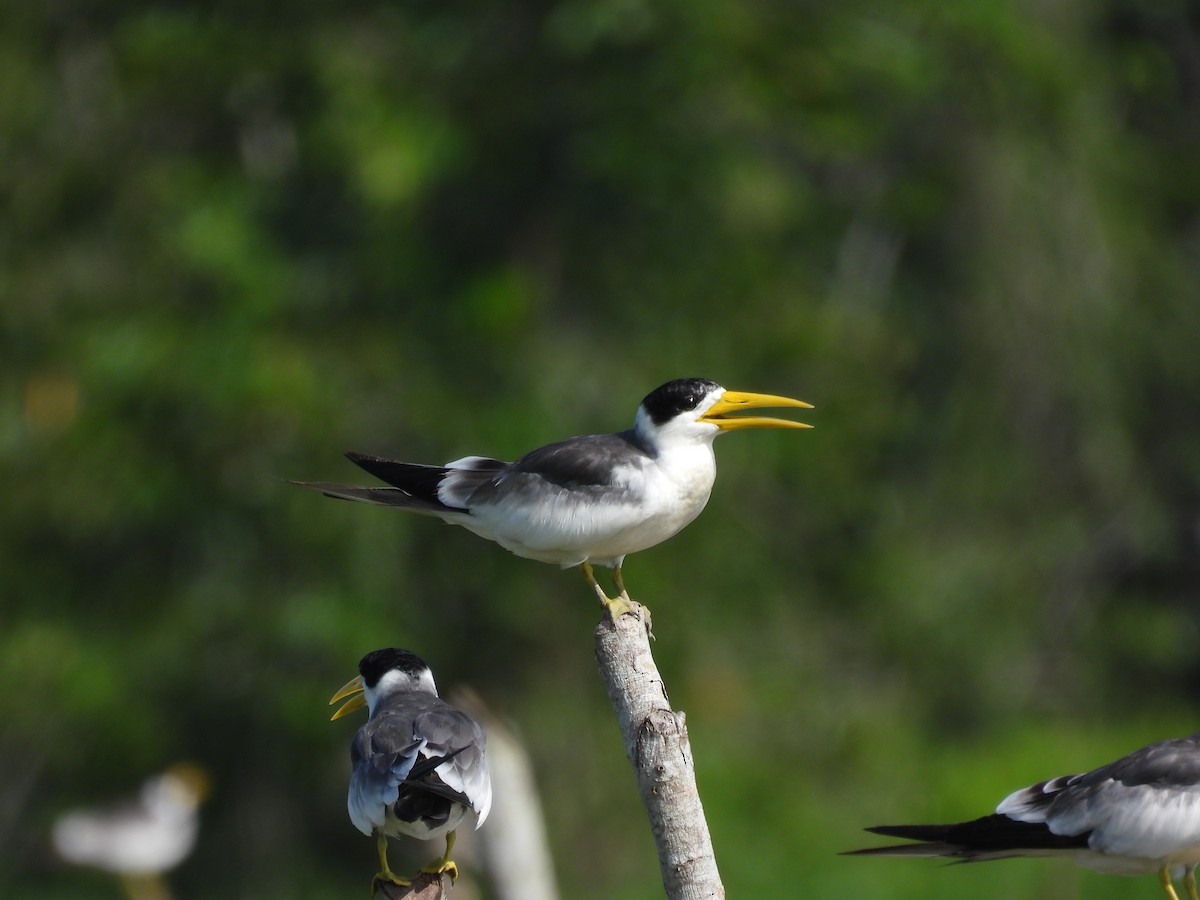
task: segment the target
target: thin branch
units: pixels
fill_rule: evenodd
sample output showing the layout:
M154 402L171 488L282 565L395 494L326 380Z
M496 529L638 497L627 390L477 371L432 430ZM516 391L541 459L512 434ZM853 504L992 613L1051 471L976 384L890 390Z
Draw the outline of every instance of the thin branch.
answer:
M613 705L650 822L658 852L663 883L669 900L714 900L725 897L695 780L694 766L683 713L673 711L650 649L647 610L633 601L630 609L614 619L606 613L594 632L597 662Z

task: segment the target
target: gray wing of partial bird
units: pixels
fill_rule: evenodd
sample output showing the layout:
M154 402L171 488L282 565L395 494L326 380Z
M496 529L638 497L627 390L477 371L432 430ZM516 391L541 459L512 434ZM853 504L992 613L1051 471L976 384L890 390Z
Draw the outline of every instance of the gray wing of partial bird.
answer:
M1200 802L1200 734L1187 737L1156 742L1131 753L1114 762L1083 774L1061 777L1016 791L1000 803L996 811L1022 821L1043 821L1056 834L1090 834L1090 846L1109 854L1155 857L1161 854L1165 845L1179 846L1200 842L1200 826L1193 811Z
M491 802L491 789L484 750L487 741L481 726L466 714L429 695L409 695L394 698L360 729L351 747L352 772L347 807L354 825L366 834L385 825L387 810L397 802L402 788L423 790L460 802L474 810L479 824L486 818Z

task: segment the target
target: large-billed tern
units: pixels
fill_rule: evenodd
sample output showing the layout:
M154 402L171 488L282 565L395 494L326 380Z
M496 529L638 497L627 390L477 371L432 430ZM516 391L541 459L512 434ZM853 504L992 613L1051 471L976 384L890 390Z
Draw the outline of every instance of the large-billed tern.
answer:
M593 564L612 568L621 599L629 601L620 572L624 557L670 538L695 519L707 504L716 476L713 439L729 431L752 428L810 428L808 424L776 418L736 414L763 407L812 408L810 404L786 397L728 390L709 379L689 378L670 381L645 396L638 409L632 429L616 433L578 436L540 447L511 463L475 455L439 466L419 465L355 453L346 454L351 461L390 486L375 487L317 482L296 482L332 497L407 509L460 525L520 556L565 567L582 566L585 576L604 604L612 603L594 578Z
M457 828L472 811L478 828L485 820L491 807L492 793L485 752L485 731L472 717L439 699L431 670L424 661L406 649L390 648L370 652L360 660L359 675L342 687L328 702L346 701L332 716L333 721L366 706L369 718L356 734L351 747L351 771L347 807L352 823L366 835L375 834L381 869L372 883L377 888L382 881L406 886L412 882L392 872L387 859L387 837L405 835L425 840L446 836L446 853L422 869L422 873L458 875L457 865L450 859Z
M1172 881L1172 869L1182 869L1189 900L1199 900L1195 872L1200 859L1200 734L1153 743L1086 774L1060 776L1013 792L999 804L994 814L970 821L945 825L876 826L866 830L920 842L860 850L849 854L950 858L968 862L1014 857L1062 857L1104 873L1123 875L1156 874L1169 900L1178 900Z
M158 900L169 895L161 876L180 864L193 850L199 831L198 807L209 791L210 781L206 771L191 763L179 763L146 780L135 797L107 808L75 810L64 815L55 822L52 833L53 846L63 859L76 865L89 866L114 873L120 878L128 896L134 900Z

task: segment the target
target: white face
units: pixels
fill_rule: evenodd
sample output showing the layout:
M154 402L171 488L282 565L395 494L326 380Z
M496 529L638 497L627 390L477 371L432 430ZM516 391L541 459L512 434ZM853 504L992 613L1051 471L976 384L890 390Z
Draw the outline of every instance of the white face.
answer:
M676 418L682 420L689 420L696 424L703 424L709 427L716 428L710 423L697 423L695 421L721 399L726 392L724 387L718 386L708 391L692 411L679 414L681 415Z
M636 430L645 435L654 434L659 442L709 442L721 431L717 426L709 422L698 421L699 417L713 406L726 391L723 387L717 386L703 394L693 408L684 410L660 425L655 425L644 409L639 408L635 424Z
M191 786L182 779L172 775L164 776L164 784L170 794L172 802L180 806L195 807L198 803L198 796Z
M429 693L437 696L437 690L431 671L427 668L416 675L397 669L393 669L385 673L373 688L364 688L364 694L370 715L374 714L378 702L382 699L397 693Z

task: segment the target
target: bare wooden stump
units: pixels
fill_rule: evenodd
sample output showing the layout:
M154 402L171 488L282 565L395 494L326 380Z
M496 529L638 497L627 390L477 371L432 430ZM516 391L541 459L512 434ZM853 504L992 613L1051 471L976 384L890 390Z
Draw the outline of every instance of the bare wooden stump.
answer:
M379 883L376 896L391 900L447 900L448 894L446 886L449 882L448 877L443 874L430 874L426 873L418 875L410 886L404 886L388 883Z
M665 687L653 659L649 643L648 612L639 603L631 602L631 609L614 618L605 613L595 631L596 659L616 714L657 846L663 883L669 900L714 900L725 896L695 779L694 766L683 713L671 709Z

